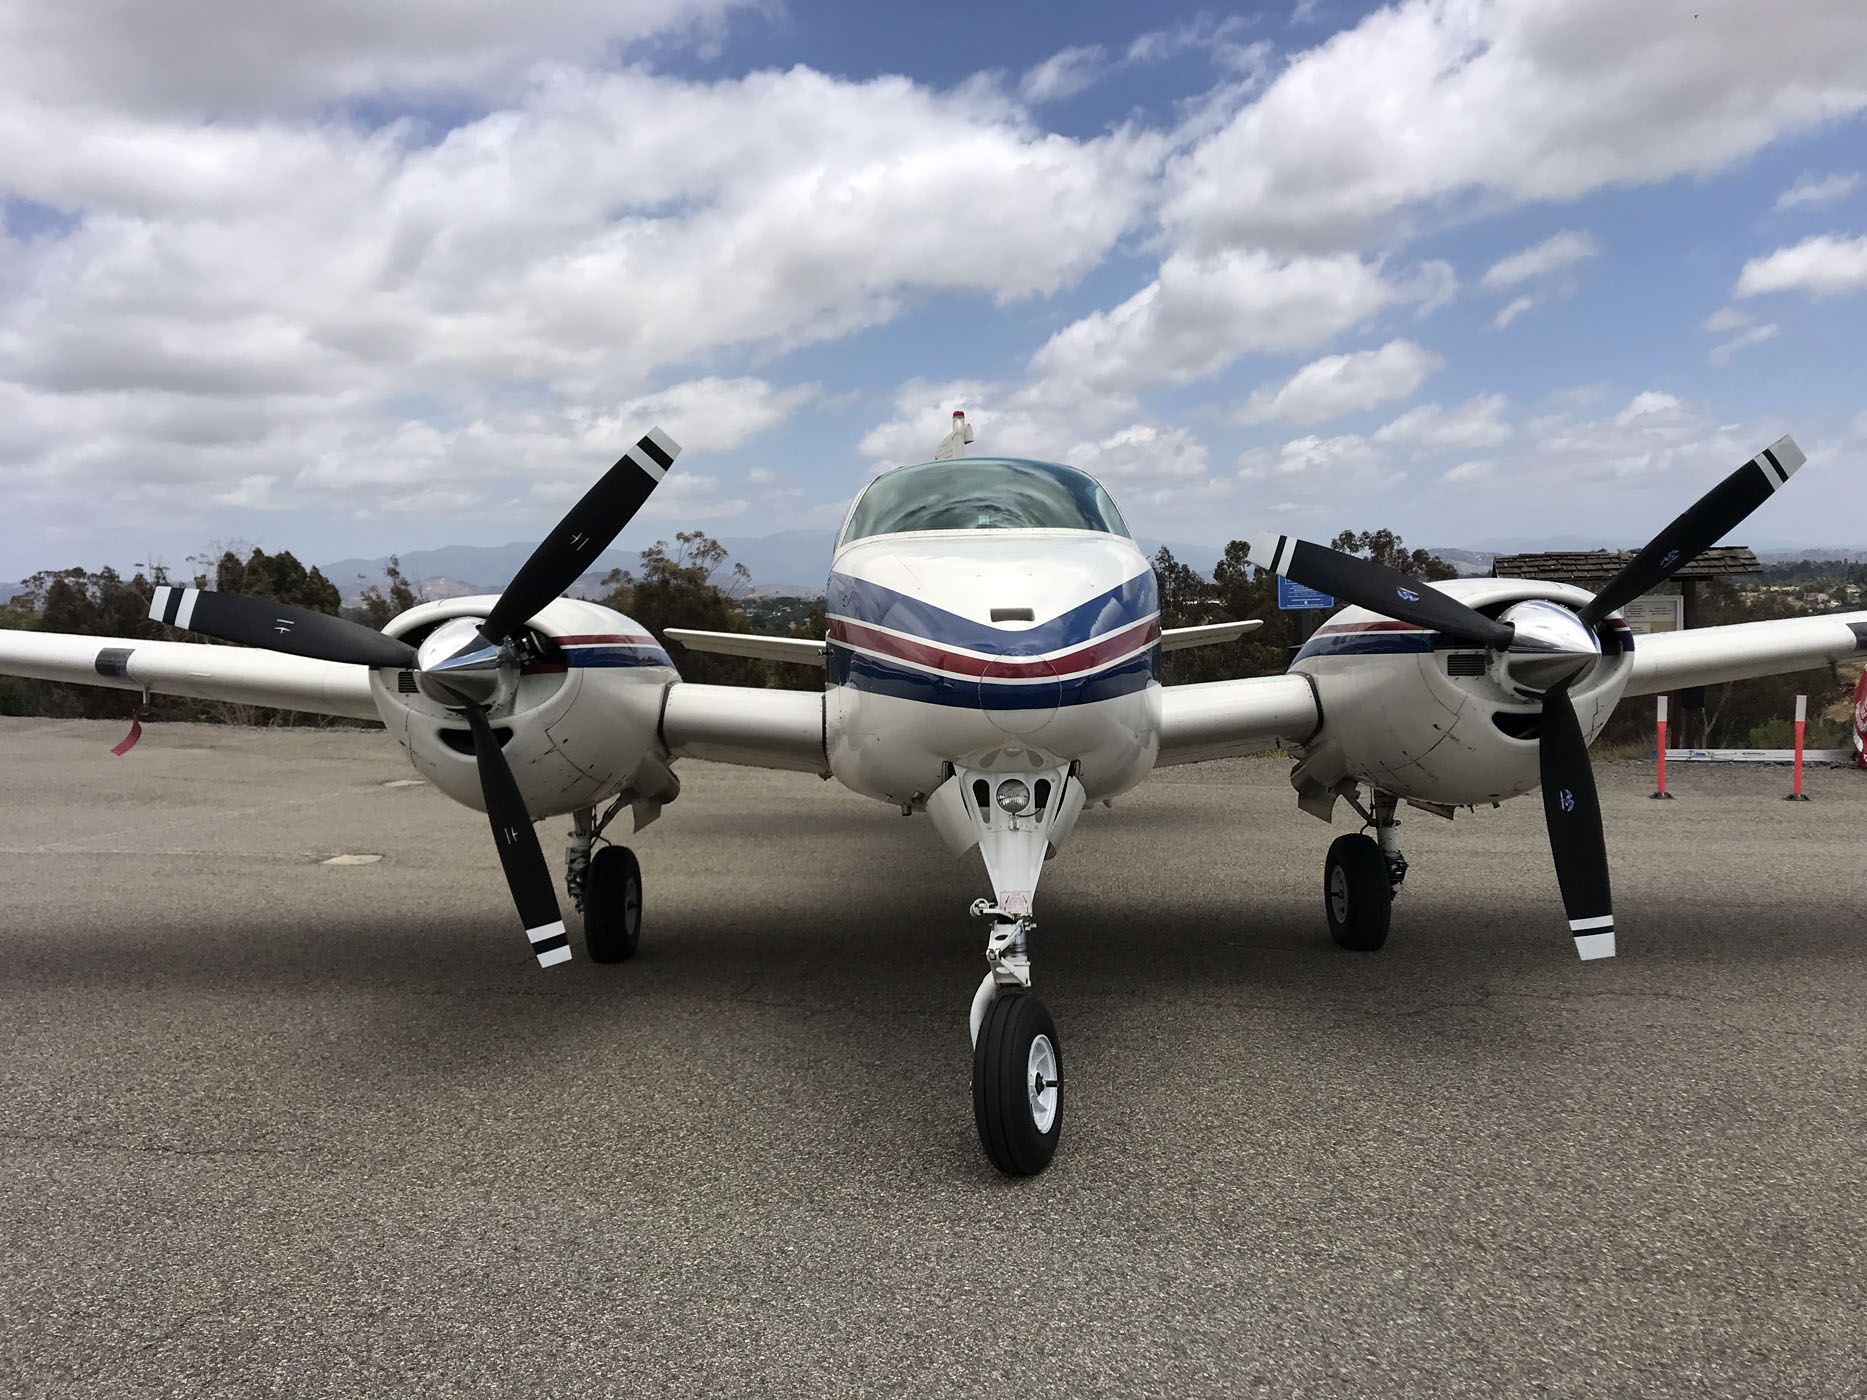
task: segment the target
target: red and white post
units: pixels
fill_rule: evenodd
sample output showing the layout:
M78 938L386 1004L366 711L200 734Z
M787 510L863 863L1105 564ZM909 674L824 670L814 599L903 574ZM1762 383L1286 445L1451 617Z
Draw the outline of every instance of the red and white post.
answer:
M1794 747L1792 791L1784 800L1805 801L1810 800L1803 791L1803 766L1805 742L1807 695L1798 695L1796 699L1794 727Z
M1667 713L1668 699L1663 693L1657 699L1657 739L1656 746L1657 768L1657 789L1650 797L1656 800L1672 800L1672 795L1666 789Z

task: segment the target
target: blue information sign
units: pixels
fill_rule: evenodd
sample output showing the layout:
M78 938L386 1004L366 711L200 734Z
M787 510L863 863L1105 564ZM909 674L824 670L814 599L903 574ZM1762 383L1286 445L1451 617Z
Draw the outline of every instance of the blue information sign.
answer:
M1277 578L1277 605L1280 610L1306 610L1333 609L1336 600L1331 596L1295 583L1280 574Z

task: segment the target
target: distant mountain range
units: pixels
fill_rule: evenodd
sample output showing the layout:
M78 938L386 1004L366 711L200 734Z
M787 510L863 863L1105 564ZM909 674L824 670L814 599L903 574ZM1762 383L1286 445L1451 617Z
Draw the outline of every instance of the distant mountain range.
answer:
M830 529L800 529L760 537L720 538L732 562L746 565L756 594L811 597L823 594L836 532ZM527 541L498 546L454 546L405 552L398 557L404 576L427 597L440 598L475 592L495 592L504 587L536 546ZM387 557L341 559L317 566L349 601L372 583L382 585ZM640 569L639 552L613 549L598 557L597 567L583 576L571 592L585 596L602 594L602 576L614 568ZM1143 540L1138 541L1151 557L1164 543L1180 561L1208 575L1223 551L1211 546Z
M821 596L829 568L835 531L825 528L791 530L758 537L720 537L732 562L747 566L755 595ZM496 546L457 545L400 554L402 572L424 597L438 598L501 590L536 546L531 540ZM1540 540L1498 540L1488 550L1442 546L1428 549L1464 575L1486 575L1498 554L1603 548L1602 541L1564 537ZM371 583L382 584L387 557L339 559L319 566L349 602ZM1150 558L1164 545L1181 562L1209 576L1224 551L1214 546L1141 538L1138 542ZM603 575L615 568L640 569L638 551L611 549L570 591L577 596L601 596ZM1812 559L1867 561L1867 550L1837 547L1756 549L1765 563ZM1614 547L1636 547L1641 541L1629 541ZM0 590L0 602L12 595Z

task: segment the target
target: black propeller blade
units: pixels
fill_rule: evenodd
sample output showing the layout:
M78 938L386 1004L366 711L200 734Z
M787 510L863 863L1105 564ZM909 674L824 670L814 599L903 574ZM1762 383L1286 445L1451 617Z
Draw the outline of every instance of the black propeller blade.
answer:
M508 585L481 628L482 635L493 642L503 642L530 618L571 586L630 521L657 486L681 448L659 429L651 429L591 488L535 550Z
M1409 622L1459 640L1501 650L1508 648L1515 634L1513 627L1489 618L1426 583L1409 578L1371 561L1286 536L1279 536L1268 554L1254 547L1248 553L1249 561L1298 583L1391 618Z
M1565 910L1579 955L1585 960L1612 956L1616 953L1608 860L1599 802L1586 741L1565 684L1550 690L1545 696L1539 742L1539 764L1547 829Z
M512 897L539 965L546 968L570 960L572 956L553 881L520 789L481 705L463 697L462 706L469 724L486 810Z
M407 643L358 623L299 607L242 595L164 585L155 589L149 619L224 640L315 659L377 667L408 668L415 664L416 650Z
M1787 435L1744 464L1668 525L1578 613L1592 627L1659 583L1729 533L1789 480L1807 459L1792 438Z

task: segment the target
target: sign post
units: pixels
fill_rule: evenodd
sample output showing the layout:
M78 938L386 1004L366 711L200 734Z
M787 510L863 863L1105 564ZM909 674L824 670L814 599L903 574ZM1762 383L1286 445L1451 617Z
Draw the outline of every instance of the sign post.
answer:
M1667 712L1667 697L1662 694L1657 699L1657 790L1649 796L1655 800L1674 800L1666 788Z
M1796 698L1794 728L1794 748L1792 792L1785 800L1802 801L1810 800L1803 791L1803 762L1806 720L1807 696L1799 694Z

